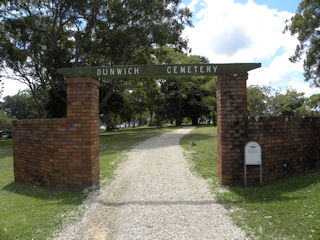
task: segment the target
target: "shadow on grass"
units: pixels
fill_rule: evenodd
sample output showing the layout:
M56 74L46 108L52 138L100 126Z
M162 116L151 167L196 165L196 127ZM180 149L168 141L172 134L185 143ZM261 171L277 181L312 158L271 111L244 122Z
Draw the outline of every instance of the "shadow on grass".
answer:
M151 131L157 132L161 131L165 128L172 129L178 129L181 127L173 126L168 126L163 128L159 127L145 127L129 128L117 129L110 131L102 131L99 133L100 137L108 137L120 135L122 136L129 135L137 135L141 134L148 133Z
M248 188L244 189L243 187L232 187L228 188L229 192L233 195L237 195L237 199L235 202L232 198L228 198L228 194L222 193L217 194L218 198L218 202L227 203L241 203L243 200L247 203L265 202L288 201L301 200L307 198L307 195L299 194L299 196L290 196L290 193L294 193L297 191L302 190L309 187L314 184L318 184L320 181L320 172L312 173L311 174L293 177L289 177L267 185L262 187L256 187Z
M188 139L191 139L193 141L199 141L212 140L217 138L217 136L213 136L209 134L201 133L191 133L188 135Z
M36 199L45 200L58 200L60 204L71 205L77 205L81 204L83 200L87 195L88 193L84 191L80 190L68 191L57 191L35 186L22 183L18 182L11 182L11 183L3 187L1 190L20 195L25 196Z
M211 134L213 133L199 132L192 132L187 135L183 138L182 139L181 143L184 144L186 144L188 142L193 141L197 142L210 140L214 142L217 137L218 136ZM202 127L203 128L212 127L212 131L214 131L215 127L213 126L208 126L204 125L206 126L198 126L197 129L201 129L200 130L200 132Z

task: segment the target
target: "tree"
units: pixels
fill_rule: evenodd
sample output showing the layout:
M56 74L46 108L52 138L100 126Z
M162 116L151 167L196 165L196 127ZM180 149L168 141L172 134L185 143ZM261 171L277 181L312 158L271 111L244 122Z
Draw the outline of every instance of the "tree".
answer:
M161 90L164 95L166 107L167 118L175 120L176 125L181 125L184 117L189 117L192 121L193 125L197 125L200 117L205 115L209 120L211 110L213 110L209 104L215 102L215 86L212 85L213 79L209 77L170 77L161 81ZM161 48L157 54L157 60L161 63L182 63L184 64L207 63L209 60L199 56L188 55L170 48Z
M300 109L300 113L301 115L310 116L320 116L320 94L315 94L311 96L310 95L310 99L309 97L304 104Z
M300 93L295 90L290 89L286 89L286 93L282 94L280 93L276 93L274 97L273 96L270 102L272 103L271 109L272 107L273 109L272 111L273 115L293 116L297 116L300 115L300 108L305 104L306 100L305 96L304 98L304 93Z
M147 79L143 79L142 84L143 89L145 93L145 107L147 108L150 117L149 126L151 126L153 125L154 115L155 110L157 107L158 102L157 100L159 97L160 92L160 88L157 82L154 78L145 78Z
M123 124L123 121L127 127L127 123L129 124L133 121L133 117L134 113L133 106L131 102L131 95L129 91L125 91L122 96L123 96L124 101L123 103L123 107L120 111L120 118Z
M315 110L320 111L320 94L315 94L311 96L308 102L308 107L311 109L317 111Z
M178 9L179 0L169 0L165 1L159 0L149 0L145 1L135 0L125 0L123 1L113 0L109 2L108 6L103 13L107 20L98 20L94 43L99 45L94 49L99 49L94 53L93 62L94 65L100 65L104 64L111 65L142 64L148 64L155 63L152 57L161 46L169 46L180 50L187 47L187 42L181 37L182 31L186 25L192 25L190 20L191 14L187 8ZM113 87L121 83L123 79L111 79L105 85L110 87L99 104L102 109L107 103L112 91ZM106 82L104 78L100 80Z
M104 121L106 125L106 130L111 130L115 128L114 122L113 120L114 114L120 114L121 110L123 107L124 101L123 97L120 92L114 91L111 96L108 102L108 106L107 104L102 110L102 121Z
M0 110L0 131L11 131L13 127L12 124L12 119L7 116L3 110ZM1 134L0 136L1 138Z
M306 116L314 116L319 113L320 103L320 94L316 94L308 98L303 95L305 94L292 89L286 89L286 91L282 93L270 87L249 86L247 90L248 113L252 116L297 116L301 115Z
M6 5L1 6L0 27L1 40L0 45L0 66L3 70L10 68L14 73L8 77L21 81L29 86L40 116L45 118L48 114L48 100L52 98L51 104L58 102L65 102L65 87L63 77L56 72L56 68L76 66L141 63L150 57L153 49L163 45L169 45L179 49L186 48L186 41L181 38L182 31L187 24L191 24L190 20L191 14L187 8L178 8L179 0L122 0L80 0L74 1L32 0L28 1L18 0L8 0ZM101 101L100 108L104 108L112 94L114 87L120 83L121 79L114 79L101 86L109 86ZM105 79L100 79L103 84Z
M264 92L264 89L258 86L249 86L247 89L247 102L248 112L250 116L262 116L266 114L267 112L267 96Z
M65 102L65 90L63 77L57 74L56 69L62 67L70 67L74 65L84 64L89 57L86 51L89 46L89 40L95 26L100 7L104 5L102 0L55 1L33 0L28 1L16 0L8 0L6 5L1 7L1 15L0 32L1 36L0 49L0 65L4 71L8 68L12 70L14 74L7 74L9 78L23 82L29 87L40 117L47 117L46 105L50 96L50 90L58 100Z
M0 77L0 99L2 96L4 88L3 87L3 83L1 79Z
M147 98L145 89L143 84L144 78L142 81L138 80L134 82L132 82L132 86L130 89L130 102L132 106L131 108L133 112L133 119L135 123L137 122L139 126L145 125L147 121L147 117L145 113L147 112Z
M4 97L2 105L2 107L5 112L9 118L25 119L36 118L38 117L37 111L32 97L30 93L30 91L25 90L23 91L19 91L18 94L12 96L8 96Z
M297 35L300 43L297 45L295 53L289 60L293 62L297 62L304 58L304 62L303 64L305 73L304 74L306 81L311 81L312 85L320 87L320 28L319 30L320 22L320 4L319 0L303 0L300 4L295 15L291 19L285 27L285 31L290 31L292 35L298 34Z

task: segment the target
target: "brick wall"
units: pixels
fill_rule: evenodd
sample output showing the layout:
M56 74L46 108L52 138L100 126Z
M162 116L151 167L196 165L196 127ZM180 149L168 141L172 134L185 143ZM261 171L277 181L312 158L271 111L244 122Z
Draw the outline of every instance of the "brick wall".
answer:
M243 168L244 144L246 137L247 119L247 104L246 81L249 75L245 74L246 75L222 75L217 77L217 107L218 141L218 175L222 184L227 185L231 185L238 184L243 178Z
M66 79L67 91L67 119L56 119L24 120L14 121L13 149L14 155L14 168L15 180L23 182L62 190L81 189L91 185L99 180L99 129L98 112L99 108L98 83L95 79ZM247 104L246 81L249 75L222 75L217 78L218 147L218 175L222 184L229 185L243 185L244 153L245 142L256 141L260 143L262 150L263 174L263 182L267 183L288 175L300 173L320 168L320 118L307 118L299 117L287 119L283 117L263 118L257 120L247 117ZM255 166L248 166L247 172L248 180L248 185L257 185L259 181L259 168Z
M248 121L248 141L256 141L261 145L262 151L263 182L266 183L282 178L286 176L298 174L315 170L320 168L320 117L293 117L289 118L283 117L262 117L258 119L251 117ZM259 182L259 168L254 166L250 166L248 174L249 180L251 185L257 185Z
M15 180L18 181L61 190L81 189L90 186L99 180L100 173L99 166L99 127L98 114L99 94L98 89L99 83L93 79L66 79L67 91L67 119L54 119L22 120L14 121L13 149L14 163L14 170Z
M263 183L268 183L286 176L312 171L316 169L320 169L320 117L293 117L288 119L283 117L260 118L257 120L253 118L248 119L247 106L247 98L246 85L247 75L222 75L217 78L217 87L218 141L218 176L221 183L225 185L244 185L244 146L249 141L256 141L261 145L262 151ZM247 166L247 185L259 185L259 176L260 178L259 166Z

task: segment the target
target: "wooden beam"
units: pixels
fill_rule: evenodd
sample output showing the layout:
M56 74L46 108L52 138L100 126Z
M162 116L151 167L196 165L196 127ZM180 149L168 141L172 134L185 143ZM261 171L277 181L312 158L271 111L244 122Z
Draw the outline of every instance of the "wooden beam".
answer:
M64 68L58 69L58 73L63 75L67 78L72 78L79 77L83 78L88 77L99 79L97 78L126 78L149 77L166 77L189 76L211 76L227 74L244 74L251 70L261 67L261 63L235 63L231 64L179 64L157 65L135 65L113 66L80 67L74 68Z

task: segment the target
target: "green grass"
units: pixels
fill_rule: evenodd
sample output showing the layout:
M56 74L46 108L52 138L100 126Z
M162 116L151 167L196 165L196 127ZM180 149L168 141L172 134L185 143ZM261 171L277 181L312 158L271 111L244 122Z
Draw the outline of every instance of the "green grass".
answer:
M198 127L189 134L182 138L181 144L187 151L191 151L190 158L194 166L194 170L203 177L211 180L213 192L216 196L217 200L227 208L235 223L246 231L248 236L252 235L261 239L320 239L320 172L317 173L284 179L262 187L244 189L240 187L227 188L219 185L217 177L217 149L216 128L210 127ZM191 141L196 141L197 146L191 146Z
M79 207L88 194L88 190L82 191L71 191L67 192L53 191L20 183L14 182L13 175L12 140L0 140L0 240L23 239L32 239L36 240L41 239L46 239L51 236L56 231L60 230L64 221L74 221L82 215L83 210ZM132 129L119 130L108 133L101 133L100 138L100 155L101 179L112 179L114 176L114 171L118 165L124 158L124 154L137 143L153 136L158 135L164 132L174 130L174 128L130 128Z

